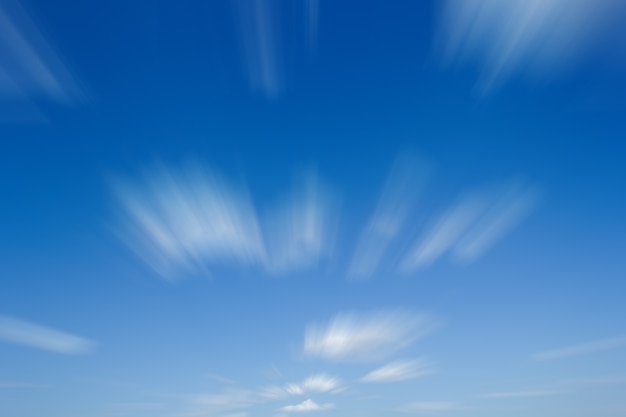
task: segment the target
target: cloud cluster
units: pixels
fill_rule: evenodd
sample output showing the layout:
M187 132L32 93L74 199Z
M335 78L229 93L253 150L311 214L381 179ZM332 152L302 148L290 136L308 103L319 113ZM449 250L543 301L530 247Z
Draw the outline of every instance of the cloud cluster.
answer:
M255 390L250 390L235 388L226 389L217 394L203 395L196 395L188 398L188 414L200 416L227 415L246 415L251 408L272 402L287 400L292 397L307 397L313 394L337 394L343 391L344 387L338 378L329 376L325 374L314 374L305 379L300 383L290 383L283 386L273 386ZM300 403L282 406L276 410L283 413L294 413L329 410L335 408L333 404L327 403L320 405L314 402L310 397Z
M140 258L165 279L174 279L185 273L206 273L212 263L231 263L260 267L271 273L283 273L316 266L324 256L328 256L332 244L337 206L332 195L319 181L315 175L308 175L295 193L278 209L266 218L260 219L249 195L243 188L229 183L208 169L196 166L185 170L169 170L163 167L146 174L142 182L116 181L114 185L115 195L121 209L121 224L117 229L117 234Z

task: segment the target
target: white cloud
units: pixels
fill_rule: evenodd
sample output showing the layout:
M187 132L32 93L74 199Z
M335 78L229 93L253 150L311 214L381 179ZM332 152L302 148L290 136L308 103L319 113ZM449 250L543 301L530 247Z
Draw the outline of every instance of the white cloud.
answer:
M6 316L0 316L0 340L8 342L64 354L83 354L90 351L94 343L86 339L66 333Z
M438 325L429 315L418 315L400 310L394 310L365 315L358 315L350 313L337 314L326 326L314 324L308 326L305 333L304 350L305 355L312 357L318 357L331 360L364 361L383 359L389 355L407 347L420 338L431 332Z
M623 2L615 0L448 0L445 5L441 25L441 38L447 62L467 62L476 63L481 73L481 78L478 87L483 94L498 87L514 74L528 71L532 74L546 76L555 71L564 68L578 59L602 34L603 30L612 23L612 18L624 10Z
M416 199L427 178L429 169L425 163L410 155L401 155L395 161L384 188L376 209L359 238L348 272L348 277L354 279L370 277L375 271L380 263L390 243L399 234Z
M40 32L17 2L4 2L0 7L0 71L0 97L5 97L21 99L32 97L43 97L63 102L68 102L78 98L80 94L76 85L66 68Z
M409 380L425 376L434 373L434 367L429 361L422 359L417 360L405 361L395 361L372 371L360 379L363 382L393 382Z
M121 225L116 231L123 241L148 265L163 278L173 280L185 273L206 274L211 264L237 263L241 265L260 267L271 273L283 273L317 266L321 259L330 256L337 218L337 205L334 195L312 175L308 176L283 206L270 214L264 223L260 222L251 199L243 187L235 187L203 167L197 166L183 170L172 170L161 167L146 174L142 181L118 181L114 183L114 191L121 209Z
M545 361L561 359L595 353L622 348L626 348L626 336L609 339L606 339L567 347L543 352L534 355L532 359L539 361Z
M237 189L214 175L200 168L190 169L185 172L173 172L162 168L147 175L144 182L137 184L118 182L114 188L127 220L121 236L142 259L164 278L174 279L181 270L192 272L206 271L208 261L225 261L232 260L246 264L262 263L265 258L264 247L255 211L249 198L245 192Z
M463 407L455 403L451 402L413 402L399 408L396 411L413 414L428 414L433 413L466 410L468 407Z
M274 386L266 388L261 392L261 396L268 399L279 399L291 396L301 396L316 393L325 393L336 394L342 392L344 388L339 378L330 376L325 374L316 374L307 378L299 384L291 383L281 387Z
M336 393L341 391L342 387L341 383L339 379L335 377L331 377L325 374L318 374L307 378L302 384L302 388L304 392L309 393Z
M335 407L331 404L327 404L319 405L312 400L308 399L297 405L289 405L281 408L280 410L286 412L291 413L298 412L296 413L302 412L325 411Z

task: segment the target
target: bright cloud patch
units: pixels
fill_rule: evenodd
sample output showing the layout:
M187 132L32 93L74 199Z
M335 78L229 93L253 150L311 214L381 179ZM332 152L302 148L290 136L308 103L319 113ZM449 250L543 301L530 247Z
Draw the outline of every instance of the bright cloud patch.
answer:
M359 315L347 313L337 315L326 325L313 324L308 326L305 333L304 352L307 356L318 357L331 360L364 361L383 359L391 354L409 346L418 339L431 332L436 326L436 322L430 317L426 315L418 315L399 310L363 315Z
M281 408L280 410L284 412L291 413L309 412L329 410L335 407L331 404L327 404L319 405L312 400L308 399L297 405L289 405Z

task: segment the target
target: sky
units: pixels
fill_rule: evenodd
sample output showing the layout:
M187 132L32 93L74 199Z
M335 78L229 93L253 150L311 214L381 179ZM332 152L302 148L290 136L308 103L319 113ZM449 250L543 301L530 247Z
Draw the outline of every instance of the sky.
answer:
M620 0L459 0L419 1L236 0L213 2L114 0L107 2L7 0L0 2L0 415L11 417L281 417L311 415L334 417L430 416L471 417L617 417L626 414L626 163L626 8Z

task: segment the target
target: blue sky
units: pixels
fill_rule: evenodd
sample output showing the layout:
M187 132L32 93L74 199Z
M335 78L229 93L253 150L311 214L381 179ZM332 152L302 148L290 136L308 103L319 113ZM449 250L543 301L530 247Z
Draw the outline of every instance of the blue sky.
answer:
M110 1L99 5L71 0L51 1L4 1L0 10L0 416L102 417L387 416L393 415L618 417L626 413L626 287L625 154L626 105L624 7L618 0L355 2L253 0L220 2Z

